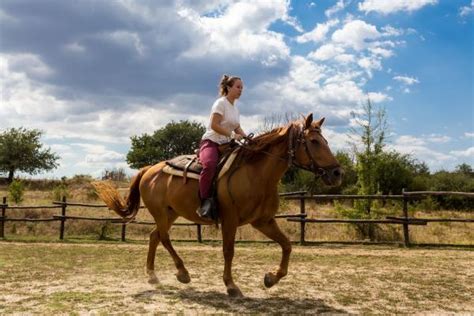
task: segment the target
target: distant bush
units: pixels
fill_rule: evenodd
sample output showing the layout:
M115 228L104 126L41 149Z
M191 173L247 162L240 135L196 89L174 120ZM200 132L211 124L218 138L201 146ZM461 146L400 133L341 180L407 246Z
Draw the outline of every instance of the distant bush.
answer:
M23 182L19 180L13 180L11 184L8 187L8 193L10 198L17 204L21 203L23 201L24 191L25 190Z
M102 180L122 181L125 181L127 178L127 176L124 169L122 168L113 168L111 169L105 169L103 172L102 176Z
M69 191L67 186L65 182L62 182L62 183L58 185L54 188L52 192L52 196L55 201L61 201L63 196L68 197L69 197Z

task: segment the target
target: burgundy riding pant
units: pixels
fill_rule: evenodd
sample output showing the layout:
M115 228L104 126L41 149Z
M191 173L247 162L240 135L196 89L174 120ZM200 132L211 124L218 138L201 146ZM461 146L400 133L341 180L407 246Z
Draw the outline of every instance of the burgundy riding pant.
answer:
M205 199L211 197L211 191L212 181L216 172L216 170L219 158L218 144L210 140L204 140L200 143L199 158L203 168L200 174L199 186L200 194L201 199Z

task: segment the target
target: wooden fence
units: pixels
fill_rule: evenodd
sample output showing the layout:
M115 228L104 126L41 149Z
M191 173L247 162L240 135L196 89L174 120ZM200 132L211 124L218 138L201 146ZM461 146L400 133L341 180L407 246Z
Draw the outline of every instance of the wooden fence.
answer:
M300 223L300 236L299 240L300 244L305 244L306 225L312 223L318 223L322 224L337 223L366 224L370 227L374 224L388 224L403 225L403 239L405 246L410 246L409 225L426 225L430 222L458 222L473 223L474 219L430 218L416 218L408 216L408 205L409 201L418 200L431 196L450 195L459 196L470 199L474 198L474 193L458 192L433 192L429 191L411 192L405 192L401 195L306 195L306 191L297 191L299 192L281 193L280 196L287 200L295 200L299 201L300 207L299 213L293 214L278 214L274 218L283 218L290 222L295 222ZM62 201L54 201L53 205L43 206L8 206L6 197L3 197L3 201L0 205L1 212L0 221L0 238L4 238L5 226L5 222L44 222L59 221L59 239L63 241L65 234L66 220L83 220L107 222L121 225L121 240L126 241L126 229L128 224L149 225L155 225L155 223L150 221L137 221L125 222L122 218L112 217L114 218L74 216L67 215L67 211L69 207L103 208L107 208L107 205L97 204L73 203L67 201L66 197L62 197ZM327 219L307 218L306 205L306 201L333 201L336 200L369 200L367 213L370 213L370 200L399 200L403 201L402 215L398 216L388 216L384 219ZM55 215L49 218L12 218L6 215L6 210L17 210L20 209L28 210L45 209L61 209L60 215ZM197 234L197 241L202 243L202 225L189 222L179 222L172 225L177 226L196 226Z

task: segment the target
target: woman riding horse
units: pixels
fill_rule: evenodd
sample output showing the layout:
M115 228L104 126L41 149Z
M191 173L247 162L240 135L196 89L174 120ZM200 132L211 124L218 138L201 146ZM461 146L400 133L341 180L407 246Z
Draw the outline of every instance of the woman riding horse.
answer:
M279 266L275 271L267 273L264 278L265 287L271 287L287 274L291 245L289 240L280 230L274 217L279 206L278 183L289 167L294 166L308 170L321 177L326 185L340 185L343 173L340 165L331 152L328 143L321 133L321 128L324 118L314 122L311 114L301 121L295 121L254 138L250 144L240 148L234 164L234 170L230 170L217 182L217 195L223 240L223 250L225 262L223 278L229 296L236 297L243 296L240 290L234 282L231 269L234 252L234 245L237 226L250 224L269 238L279 243L282 249L282 258ZM147 260L147 272L150 284L158 281L154 268L156 248L160 241L173 258L177 271L176 275L179 282L190 283L190 276L182 260L174 250L168 233L171 226L178 217L183 217L190 221L201 224L208 224L209 220L204 220L195 212L201 203L198 195L199 185L198 181L192 180L185 183L178 177L162 172L166 162L161 162L155 165L142 168L132 181L127 199L123 200L118 191L105 183L95 184L99 195L111 209L124 218L132 220L138 212L141 198L156 222L156 227L150 235L149 248Z

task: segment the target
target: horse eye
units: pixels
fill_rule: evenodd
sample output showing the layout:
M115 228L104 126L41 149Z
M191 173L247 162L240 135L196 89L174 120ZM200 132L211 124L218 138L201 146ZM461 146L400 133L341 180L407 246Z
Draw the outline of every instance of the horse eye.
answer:
M319 144L318 140L314 139L312 139L311 142L312 144L317 145Z

